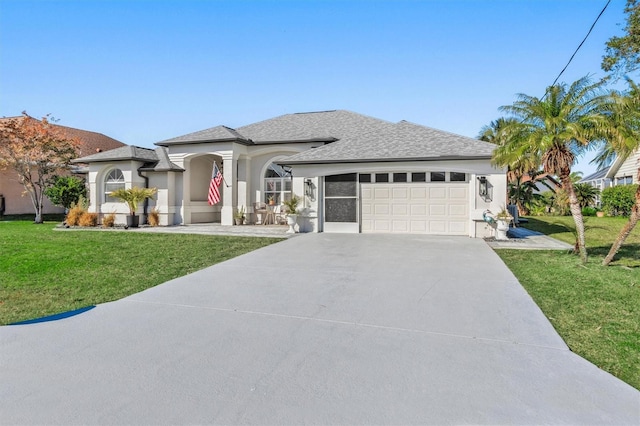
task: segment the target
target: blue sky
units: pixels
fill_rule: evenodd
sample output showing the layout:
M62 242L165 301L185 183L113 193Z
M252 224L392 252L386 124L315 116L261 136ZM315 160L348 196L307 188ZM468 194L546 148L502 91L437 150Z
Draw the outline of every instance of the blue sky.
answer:
M150 1L116 0L110 1L0 0L0 116L14 116L25 110L37 117L50 113L59 120L59 124L100 132L129 144L152 148L154 142L221 124L237 127L291 112L345 109L392 121L406 120L475 138L481 127L501 115L497 108L513 102L517 93L541 96L567 62L607 0L560 0L299 1ZM587 74L603 77L600 62L608 38L622 34L625 0L614 0L560 81L571 82ZM588 173L596 169L582 161L576 169Z

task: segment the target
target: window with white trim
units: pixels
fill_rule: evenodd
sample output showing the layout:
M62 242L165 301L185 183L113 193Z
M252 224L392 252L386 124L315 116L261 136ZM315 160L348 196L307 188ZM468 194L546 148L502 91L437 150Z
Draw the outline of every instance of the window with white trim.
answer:
M264 202L268 203L272 200L277 205L281 204L284 201L291 199L292 193L292 178L291 171L285 169L281 166L275 163L271 163L267 168L264 179Z
M123 173L121 170L116 168L111 170L106 177L104 183L104 198L105 202L119 202L120 200L110 196L111 193L116 190L125 188L125 182Z

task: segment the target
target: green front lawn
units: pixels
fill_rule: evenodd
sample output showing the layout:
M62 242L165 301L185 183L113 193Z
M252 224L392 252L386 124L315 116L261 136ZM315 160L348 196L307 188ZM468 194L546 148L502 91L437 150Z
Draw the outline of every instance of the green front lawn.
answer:
M0 324L6 324L63 312L115 300L273 243L280 239L176 234L156 234L121 231L106 232L90 231L66 231L54 230L55 222L38 225L24 221L0 221Z
M613 266L603 267L601 263L617 233L627 220L623 218L599 218L591 217L587 219L586 240L590 258L587 265L582 265L578 256L560 251L497 250L497 252L539 306L568 345L571 350L640 390L640 267L640 229L635 229L617 256ZM576 241L571 230L573 222L571 217L530 218L525 226L572 244Z

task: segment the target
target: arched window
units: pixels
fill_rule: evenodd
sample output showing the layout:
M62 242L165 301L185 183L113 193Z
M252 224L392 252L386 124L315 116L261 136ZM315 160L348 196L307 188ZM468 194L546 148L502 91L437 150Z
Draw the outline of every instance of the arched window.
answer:
M272 199L277 204L281 204L283 201L291 199L292 189L292 178L291 171L285 169L281 166L275 163L271 163L267 168L264 179L264 202L269 203Z
M108 174L105 179L104 186L104 196L105 202L119 202L120 200L110 196L111 192L112 192L118 189L125 189L125 184L124 175L120 169L112 169Z

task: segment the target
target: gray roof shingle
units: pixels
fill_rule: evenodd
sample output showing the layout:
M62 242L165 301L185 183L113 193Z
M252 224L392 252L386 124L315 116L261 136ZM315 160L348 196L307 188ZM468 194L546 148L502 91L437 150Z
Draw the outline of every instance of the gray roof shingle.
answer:
M326 145L297 154L282 161L287 164L344 162L351 161L376 161L457 158L489 158L495 146L486 142L403 121L395 123L344 110L288 114L233 129L223 126L216 127L159 142L156 145L166 146L174 144L228 141L232 140L251 145L309 141L326 142Z
M146 162L153 161L158 161L158 159L154 149L144 148L131 145L123 146L122 147L109 150L72 160L72 163L79 163L102 162L112 161L131 160L142 161Z
M189 143L197 143L219 141L231 141L248 142L246 138L239 134L236 130L222 125L210 128L165 140L155 143L158 145L164 146Z

